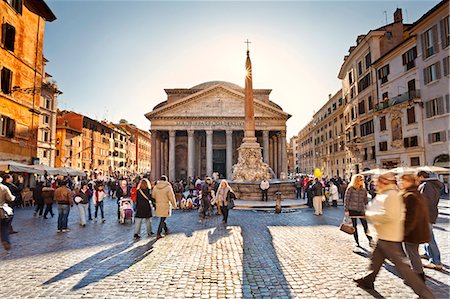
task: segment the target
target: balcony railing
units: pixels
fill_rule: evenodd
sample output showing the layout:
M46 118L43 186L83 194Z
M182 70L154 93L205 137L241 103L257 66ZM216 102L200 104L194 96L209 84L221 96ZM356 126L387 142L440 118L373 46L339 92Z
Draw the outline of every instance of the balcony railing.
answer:
M406 92L390 99L387 101L379 103L375 106L375 110L378 111L394 106L413 99L420 98L420 90L413 90Z

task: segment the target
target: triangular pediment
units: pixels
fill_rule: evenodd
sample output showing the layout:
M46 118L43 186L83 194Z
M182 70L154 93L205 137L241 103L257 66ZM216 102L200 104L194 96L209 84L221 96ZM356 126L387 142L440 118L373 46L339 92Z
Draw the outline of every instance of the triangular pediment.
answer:
M221 85L216 85L209 88L205 89L169 104L160 107L146 114L147 119L162 118L196 117L231 118L244 117L244 113L245 95L240 92ZM285 112L267 103L255 100L255 118L261 118L265 117L272 118L277 118L286 119L290 116Z

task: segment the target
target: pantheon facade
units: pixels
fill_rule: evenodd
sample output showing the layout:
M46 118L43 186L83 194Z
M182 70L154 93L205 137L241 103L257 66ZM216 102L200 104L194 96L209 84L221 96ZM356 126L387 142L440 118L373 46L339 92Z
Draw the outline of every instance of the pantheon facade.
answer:
M152 137L151 170L152 179L157 179L163 174L168 175L170 181L198 176L212 176L215 172L224 178L230 178L232 173L232 166L238 162L238 149L242 142L244 134L244 108L245 100L244 89L236 84L220 81L213 81L200 84L190 88L165 89L167 100L156 105L153 110L145 115L150 120ZM287 174L286 122L291 115L283 111L281 107L270 100L271 89L255 89L254 94L256 133L257 141L261 144L264 162L268 163L277 178L282 172Z

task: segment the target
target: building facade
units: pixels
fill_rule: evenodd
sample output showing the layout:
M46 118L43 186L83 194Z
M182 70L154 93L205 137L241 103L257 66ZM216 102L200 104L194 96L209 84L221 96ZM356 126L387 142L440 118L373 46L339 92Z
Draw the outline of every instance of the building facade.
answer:
M303 129L299 131L298 136L298 140L299 148L298 152L299 156L299 163L298 161L299 169L298 173L305 174L313 174L316 167L315 151L315 147L314 143L316 138L315 131L314 121L312 119Z
M55 21L55 16L43 0L27 0L23 1L13 0L0 1L0 10L2 17L2 36L0 52L0 67L1 71L0 78L1 83L0 98L1 105L0 110L0 157L5 160L9 159L28 164L37 163L38 129L40 125L41 85L44 76L43 71L43 47L45 22Z
M70 167L78 170L83 171L82 162L82 157L81 155L83 151L82 144L82 131L83 127L82 118L75 114L62 113L58 110L56 125L56 142L55 146L56 150L55 159L55 167Z
M237 149L242 142L244 123L244 88L228 82L214 81L200 84L189 89L165 89L168 99L154 107L146 116L151 122L152 140L151 149L152 169L151 174L153 179L157 178L162 174L168 174L170 180L183 179L196 176L204 177L206 175L211 176L216 172L222 177L230 178L233 165L237 163L238 155ZM287 172L286 121L290 116L268 98L272 90L264 89L254 89L255 107L256 135L258 141L262 146L264 160L272 169L276 177Z
M127 174L127 169L126 165L127 159L128 141L132 136L124 129L117 125L111 123L107 123L103 122L103 124L111 129L110 144L109 159L108 174L112 176L118 176L122 175Z

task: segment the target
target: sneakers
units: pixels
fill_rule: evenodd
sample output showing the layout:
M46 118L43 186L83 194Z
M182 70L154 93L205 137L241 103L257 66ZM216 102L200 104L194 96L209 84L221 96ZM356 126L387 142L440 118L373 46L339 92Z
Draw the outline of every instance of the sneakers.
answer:
M62 229L58 229L57 232L58 233L62 233L64 231Z
M70 230L66 228L67 229L62 229L62 232L69 232Z
M105 223L105 219L103 217L102 219L102 223Z
M157 240L161 239L162 238L164 237L161 235L157 235Z
M135 240L139 240L141 238L138 234L134 234L134 238Z
M443 265L438 265L431 262L428 263L423 265L424 268L439 270L443 269Z
M368 282L363 279L365 278L358 278L360 279L353 278L353 281L357 283L358 287L368 290L374 290L374 284L372 283L368 283Z

